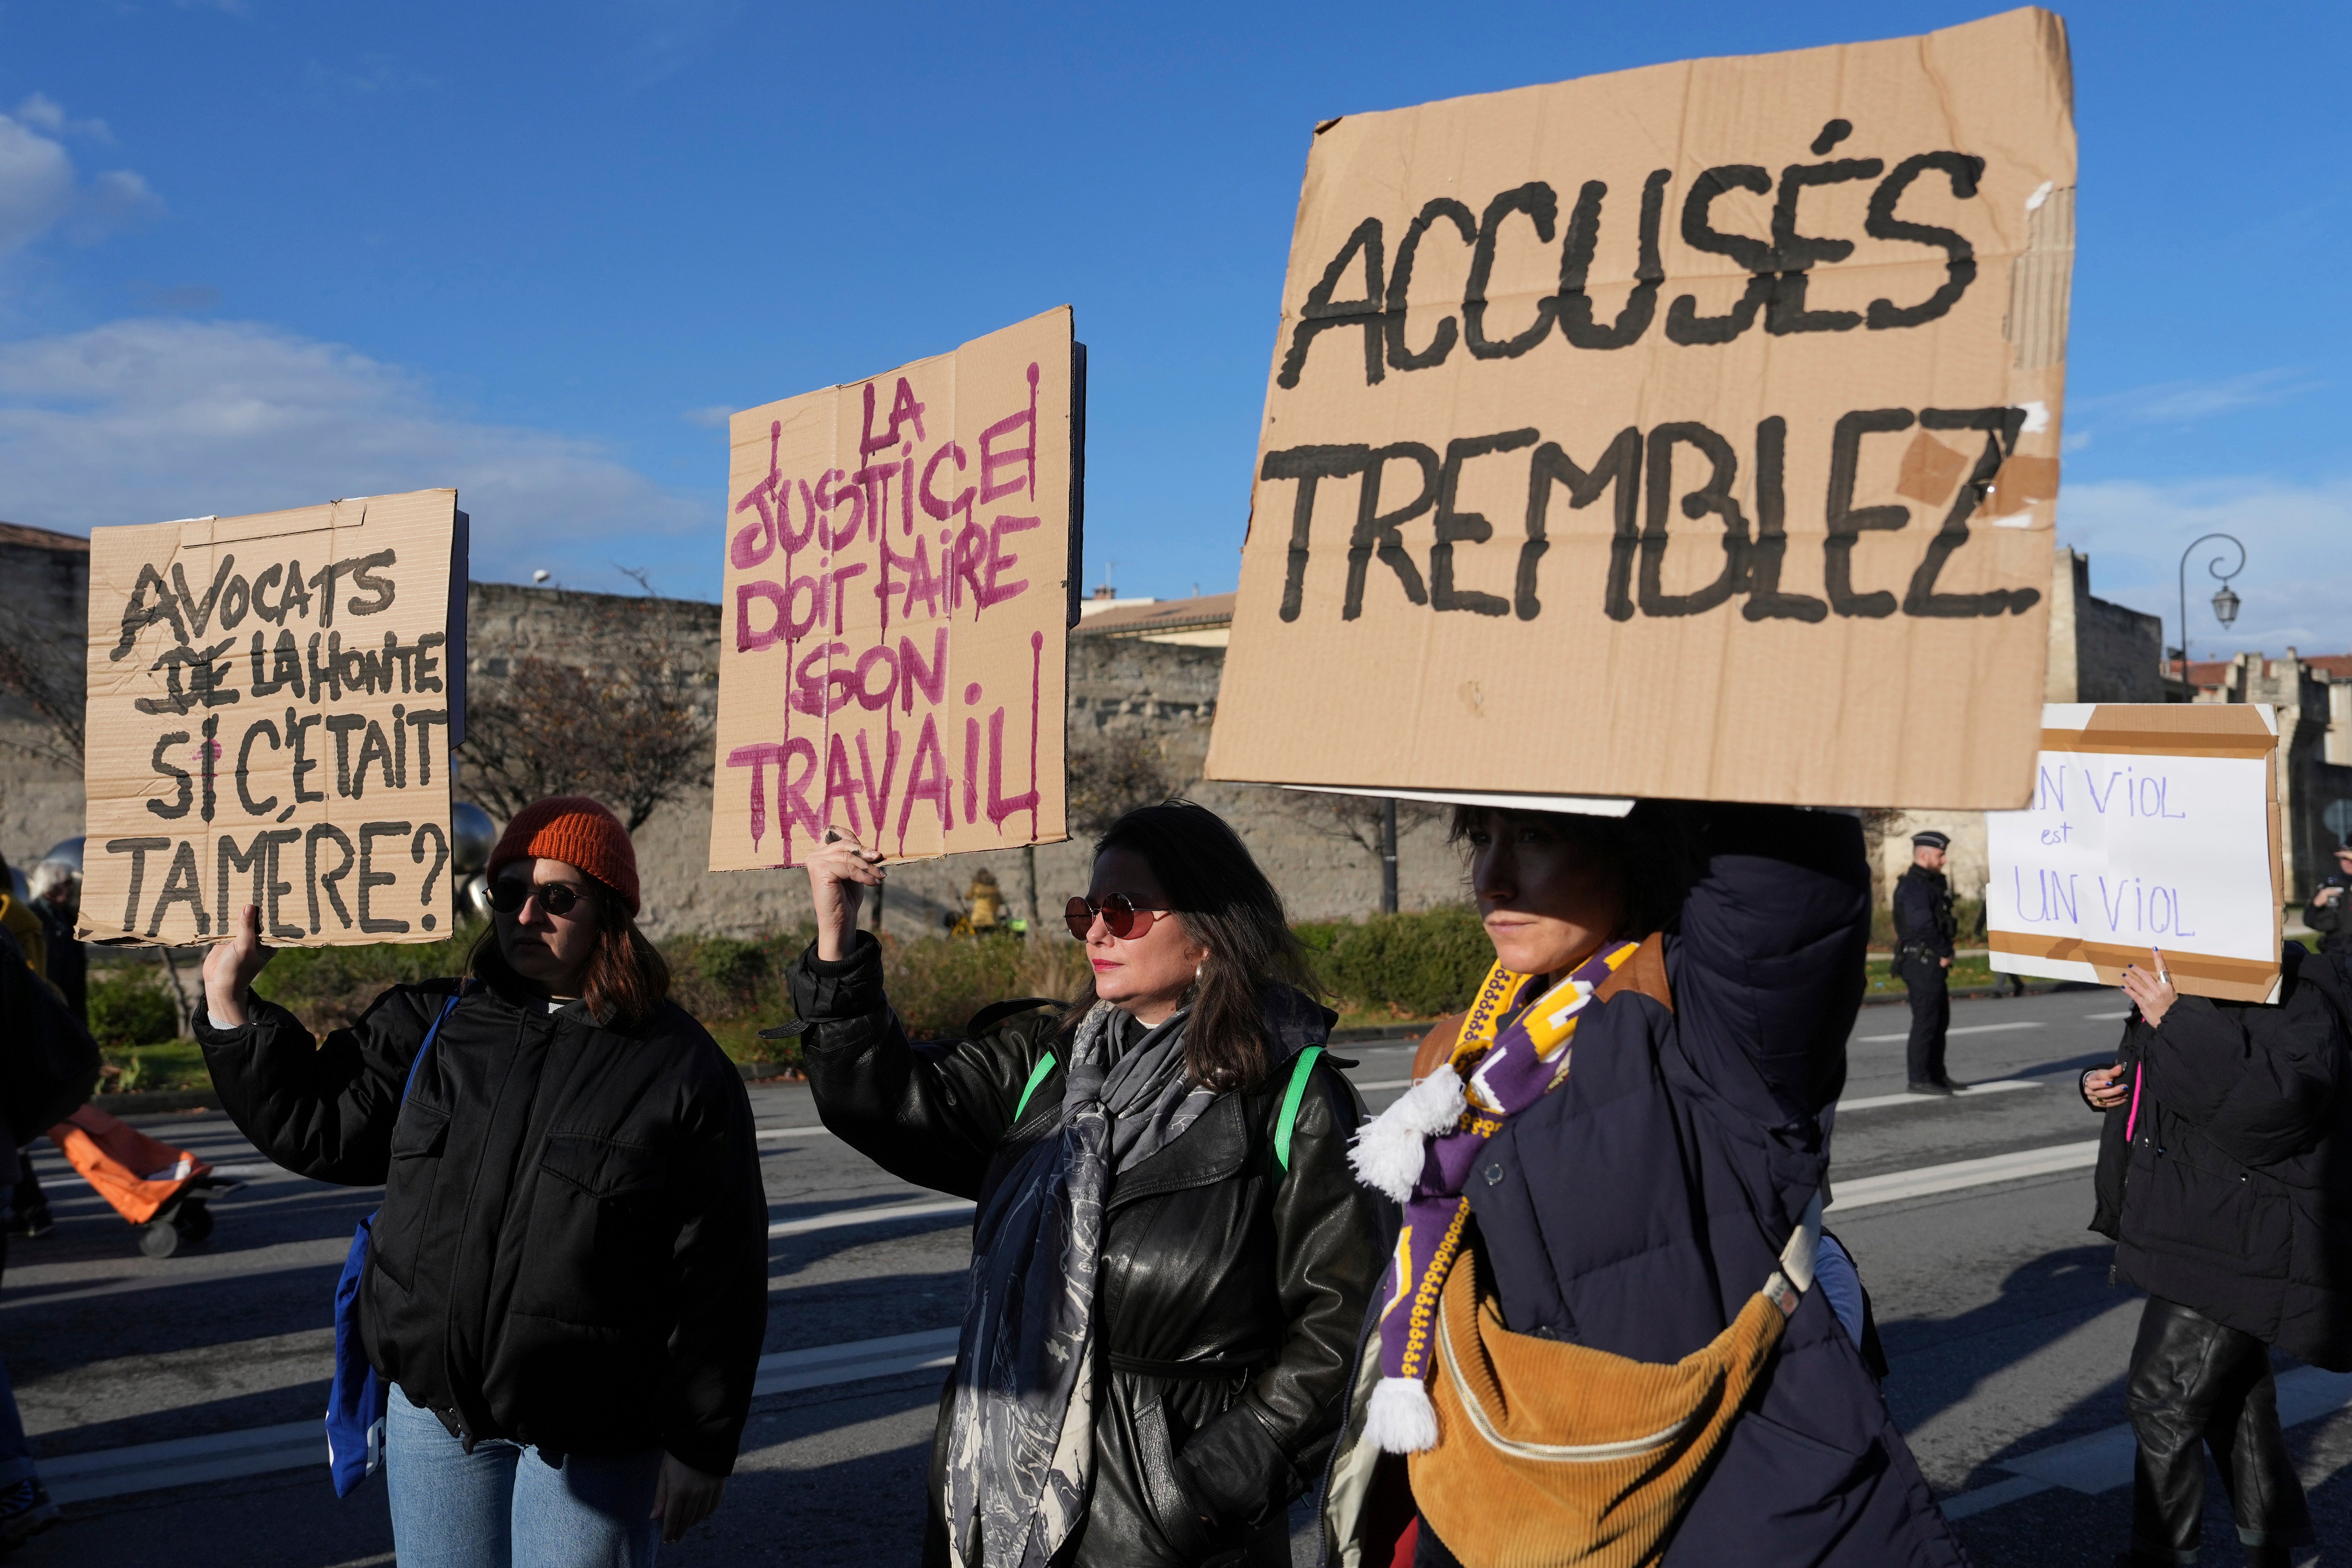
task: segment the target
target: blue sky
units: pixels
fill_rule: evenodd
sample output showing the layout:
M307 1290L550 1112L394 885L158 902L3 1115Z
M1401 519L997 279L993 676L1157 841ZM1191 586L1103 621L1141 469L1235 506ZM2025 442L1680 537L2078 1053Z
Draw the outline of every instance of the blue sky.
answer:
M1749 53L1924 31L1985 14L1978 5L1230 5L792 7L688 0L379 6L0 0L0 518L66 530L454 482L476 519L476 575L624 589L632 566L667 594L716 595L726 411L870 373L1066 300L1092 350L1087 581L1163 597L1232 587L1290 226L1312 124L1334 115L1701 55ZM2061 538L2094 553L2095 591L2168 616L2180 547L2210 527L2235 531L2251 548L2235 634L2194 612L2195 650L2352 647L2352 458L2347 458L2346 257L2352 252L2352 126L2340 74L2352 47L2352 6L2136 5L2069 7L2083 160Z

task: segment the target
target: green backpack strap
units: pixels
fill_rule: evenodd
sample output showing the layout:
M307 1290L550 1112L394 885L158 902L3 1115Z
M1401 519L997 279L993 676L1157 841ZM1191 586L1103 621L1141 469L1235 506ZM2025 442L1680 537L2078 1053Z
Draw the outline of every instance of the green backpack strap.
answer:
M1043 1055L1033 1068L1017 1101L1013 1121L1017 1125L1033 1094L1057 1066L1056 1058L1050 1050Z
M1276 1158L1286 1173L1289 1165L1289 1151L1295 1125L1313 1069L1325 1047L1311 1045L1302 1050L1297 1057L1282 1102L1275 1142Z

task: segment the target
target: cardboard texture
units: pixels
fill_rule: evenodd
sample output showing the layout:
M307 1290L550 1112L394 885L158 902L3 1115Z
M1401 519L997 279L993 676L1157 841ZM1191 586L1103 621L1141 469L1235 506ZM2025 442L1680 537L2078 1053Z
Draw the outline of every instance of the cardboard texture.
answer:
M2269 705L2052 704L2044 708L2033 795L2026 810L1987 814L1991 879L1987 908L1988 943L1995 971L2116 985L2126 963L2153 966L2153 947L2181 993L2246 1001L2272 1000L2281 974L2283 855L2278 833L2275 718Z
M217 941L229 934L245 904L260 905L264 941L278 946L440 941L451 931L449 752L463 737L467 520L453 489L434 489L226 519L209 518L93 530L89 577L86 771L88 841L79 931L84 940L125 946Z
M1066 629L1074 622L1083 444L1083 354L1066 306L924 360L866 379L751 409L733 416L709 868L726 870L793 865L832 826L896 861L1065 838L1064 729Z
M1213 779L1356 787L1981 808L2016 806L2029 792L2045 657L2075 163L2066 37L2057 17L2031 8L1921 37L1766 57L1689 62L1340 119L1318 129L1307 166L1267 392L1240 590L1207 768Z

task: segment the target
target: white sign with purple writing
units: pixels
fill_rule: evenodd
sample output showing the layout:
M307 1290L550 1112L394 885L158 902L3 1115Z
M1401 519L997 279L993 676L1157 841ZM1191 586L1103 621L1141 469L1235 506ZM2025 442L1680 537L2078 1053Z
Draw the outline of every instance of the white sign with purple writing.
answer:
M1990 873L1986 923L1993 969L2027 975L2114 984L2124 963L2153 964L2157 951L2179 990L2207 995L2267 992L2278 969L2279 906L2274 888L2273 814L2274 722L2268 707L2235 707L2225 730L2214 729L2215 714L2179 705L2046 704L2033 798L2024 810L1987 813Z

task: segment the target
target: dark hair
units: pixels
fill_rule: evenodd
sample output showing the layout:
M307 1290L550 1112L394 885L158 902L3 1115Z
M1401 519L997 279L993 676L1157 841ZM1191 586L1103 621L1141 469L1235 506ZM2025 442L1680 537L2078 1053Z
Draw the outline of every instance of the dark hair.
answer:
M1536 823L1601 855L1617 879L1623 894L1618 927L1611 935L1612 940L1641 940L1669 926L1677 916L1699 869L1699 804L1643 799L1623 818L1462 805L1454 807L1448 841L1461 846L1490 813L1500 821Z
M583 976L582 994L593 1012L603 1021L627 1028L640 1027L651 1020L668 994L672 976L665 957L638 929L625 900L607 884L583 870L579 875L596 910L596 939ZM492 984L529 985L507 963L499 948L495 919L475 942L467 961L468 971Z
M1186 1067L1194 1081L1220 1091L1254 1089L1270 1071L1272 1046L1265 1027L1263 996L1271 988L1286 985L1311 995L1319 994L1300 943L1289 928L1282 900L1232 827L1214 813L1191 801L1177 797L1128 811L1096 842L1096 857L1117 848L1136 853L1146 862L1190 937L1210 950L1201 977L1192 991L1185 1040ZM1091 978L1063 1019L1063 1033L1073 1034L1097 999Z

